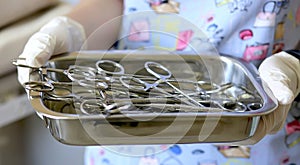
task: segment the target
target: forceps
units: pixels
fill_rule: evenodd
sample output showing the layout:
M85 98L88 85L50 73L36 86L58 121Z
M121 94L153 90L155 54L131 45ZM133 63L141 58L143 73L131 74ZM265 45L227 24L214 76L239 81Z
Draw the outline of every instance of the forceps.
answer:
M104 100L105 98L105 97L102 90L96 90L93 88L76 88L76 89L65 87L61 86L63 87L55 87L55 89L51 91L46 92L44 93L48 96L45 98L58 101L62 101L71 100L76 102L81 101L88 99L97 99Z
M110 60L98 60L95 65L98 72L98 76L97 74L96 77L92 78L90 77L86 77L87 80L96 81L102 81L111 82L118 81L120 77L120 76L133 77L138 78L143 80L147 80L156 81L157 79L157 78L150 75L130 74L125 73L125 71L124 67L120 64L114 61ZM167 79L167 81L172 82L177 81L175 82L193 83L193 81L183 80L181 80Z
M85 77L91 77L96 75L96 69L95 69L91 67L72 65L70 65L68 69L64 69L48 68L43 66L41 67L35 67L18 63L18 60L25 60L24 58L20 58L13 61L13 64L19 67L23 67L28 68L33 70L31 71L38 71L40 74L42 81L32 81L26 82L23 84L27 90L32 90L40 92L44 92L51 91L53 90L55 85L65 86L69 86L72 85L72 82L58 82L51 79L48 75L48 74L55 73L63 74L69 78L69 80L76 82L84 86L96 86L98 88L104 89L107 88L107 84L103 82L102 83L92 84L88 82L84 81L83 81Z
M204 107L204 105L203 105L192 98L180 90L175 86L168 81L169 78L171 78L172 74L169 70L160 64L155 62L154 62L149 61L144 64L146 71L156 77L158 80L153 83L148 83L139 78L133 77L121 76L120 79L121 83L126 87L129 89L147 91L153 88L158 89L163 93L168 94L167 92L164 91L158 88L158 85L161 83L166 83L176 91L185 97L190 101L196 105L202 107ZM139 86L135 86L131 85L124 80L128 79L126 80L132 80L136 83L140 85ZM169 94L172 97L179 98L170 94ZM165 74L161 73L159 72L165 72ZM152 69L153 66L156 70Z
M107 115L122 113L128 114L147 113L147 111L155 112L154 108L156 108L160 109L157 111L161 112L163 111L174 112L179 111L192 112L207 111L207 109L198 109L198 108L194 106L184 105L173 104L155 103L139 103L140 101L138 100L133 102L129 102L125 100L122 100L109 104L102 102L96 99L87 99L89 100L84 100L80 105L80 111L85 114L91 115L92 114L98 114L103 113ZM148 110L143 109L145 108Z
M93 78L89 77L86 77L87 80L96 81L114 82L119 80L120 76L125 76L129 78L133 77L145 81L145 80L156 81L159 77L148 76L144 75L130 74L126 74L125 71L124 67L120 64L114 61L110 60L100 60L96 62L96 68L99 74L100 75L95 75L97 76ZM230 83L220 85L207 81L197 81L197 82L189 80L178 79L174 79L170 78L171 76L171 72L163 66L160 64L156 63L156 65L160 68L157 68L161 71L167 72L167 75L170 75L170 77L164 79L169 82L184 83L193 84L196 88L197 91L204 91L207 93L205 94L216 93L221 90L224 89L229 88L234 84ZM150 74L151 71L155 74L156 72L149 68L150 63L145 63L145 67ZM116 76L114 77L110 77L109 75ZM157 75L160 76L164 76L161 74ZM102 65L105 65L106 63L106 68ZM110 70L106 69L109 68ZM114 69L113 71L111 70ZM124 77L122 78L125 79Z
M173 103L167 104L156 98L148 98L151 100L135 99L127 99L113 100L116 102L109 103L105 103L100 101L96 99L92 99L84 100L80 105L80 109L82 113L90 115L91 114L98 114L103 113L107 115L122 113L129 114L147 113L152 112L171 112L169 113L176 112L208 112L206 111L215 112L219 112L223 110L234 112L240 112L245 111L244 107L235 107L228 109L224 107L220 109L216 109L216 107L209 109L205 108L201 108L189 105L183 105L179 102L175 100L168 100ZM213 104L219 106L215 102L205 101L201 101L205 104Z
M55 89L51 91L45 92L43 92L43 99L46 103L47 101L54 102L60 102L61 108L59 108L59 112L64 113L66 109L68 113L69 113L71 109L72 114L77 112L73 111L79 109L80 105L86 100L89 100L96 99L100 101L104 100L104 98L103 94L101 90L96 90L93 88L83 88L75 89L68 87L62 86L64 87L55 87ZM68 107L71 106L72 108Z
M120 113L121 111L125 111L129 110L132 106L132 104L128 103L123 103L125 102L120 103L116 103L108 104L97 99L85 99L87 100L83 100L83 101L80 105L80 111L83 113L88 115L93 114L105 113L107 116L111 114Z
M97 73L99 73L94 76L89 76L85 77L86 80L91 81L97 82L98 81L103 81L109 83L115 82L119 81L119 77L121 76L136 77L144 79L148 79L153 80L154 78L150 76L141 75L133 74L126 74L125 71L124 67L120 64L114 61L110 60L98 60L95 65Z

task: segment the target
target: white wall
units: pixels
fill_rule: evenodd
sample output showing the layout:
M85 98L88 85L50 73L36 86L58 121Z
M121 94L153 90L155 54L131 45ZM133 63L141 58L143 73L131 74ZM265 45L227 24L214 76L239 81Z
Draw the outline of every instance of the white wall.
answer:
M60 0L66 2L73 4L75 4L79 2L81 0Z
M4 127L0 128L0 165L66 165L83 165L84 147L80 146L71 146L60 143L53 138L49 131L44 125L43 121L35 114L34 114L24 119Z
M40 119L37 115L33 115L25 120L25 128L26 132L23 133L25 142L24 146L26 154L25 159L26 165L83 165L84 147L80 146L72 146L63 144L55 140L52 136L48 129L44 126L44 121Z
M0 123L0 165L67 165L83 165L84 147L72 146L65 145L58 142L52 137L48 129L44 125L43 121L34 114L23 119L10 124L4 123L4 118ZM26 107L23 103L20 107L15 109L9 108L10 113L15 113L19 115L20 113L24 113L24 108ZM75 5L79 0L61 0ZM13 86L12 84L6 85L0 82L3 87L8 87ZM16 100L13 100L13 104L16 104ZM4 115L2 111L0 111L2 116Z

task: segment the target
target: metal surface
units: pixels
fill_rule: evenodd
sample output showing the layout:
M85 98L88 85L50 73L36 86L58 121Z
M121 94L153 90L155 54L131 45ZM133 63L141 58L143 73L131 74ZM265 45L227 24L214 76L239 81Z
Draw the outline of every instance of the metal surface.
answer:
M179 101L168 97L164 99L157 98L141 99L135 98L127 101L133 102L148 110L146 113L140 111L129 106L121 106L126 104L126 99L120 100L118 108L114 109L123 112L112 115L107 115L100 113L83 113L80 110L84 105L76 103L81 99L86 92L81 92L83 88L78 89L78 83L70 88L71 94L66 95L68 99L57 99L60 91L51 95L36 91L30 91L30 101L39 116L43 119L54 138L63 143L73 145L122 144L150 144L173 143L185 143L208 142L221 143L238 141L246 139L250 137L255 133L260 117L268 114L276 108L277 104L272 96L267 94L263 88L259 75L254 66L244 62L229 57L211 56L200 55L202 56L183 54L174 56L166 54L155 54L151 52L137 52L133 54L128 54L125 52L90 52L76 52L61 56L50 60L47 67L52 68L65 70L72 65L95 67L95 63L100 60L111 60L120 63L124 68L126 74L130 75L138 73L142 75L149 76L143 67L145 62L150 61L158 62L172 72L172 76L180 81L202 82L202 85L208 82L207 92L210 100L209 104L212 105L216 102L223 105L221 109L220 106L195 106L180 104L174 104ZM55 82L64 82L68 80L66 76L53 73L48 76ZM190 92L184 93L196 100L201 99L194 96L192 92L186 88L190 89L189 85L179 83L179 89ZM234 106L227 98L223 100L223 94L229 95L239 99ZM121 95L125 87L117 83L112 83L118 94ZM84 101L92 111L93 100L97 97L87 96L92 98ZM226 111L225 107L233 107L238 110L230 111ZM226 89L226 93L218 93L219 89ZM231 83L235 84L235 86L225 87ZM97 90L90 93L93 94L100 91ZM207 104L202 99L201 104ZM252 98L253 94L259 97ZM170 87L165 90L173 90ZM180 97L180 92L176 94ZM149 105L144 103L149 101ZM86 88L87 91L92 89ZM154 90L153 95L156 94Z

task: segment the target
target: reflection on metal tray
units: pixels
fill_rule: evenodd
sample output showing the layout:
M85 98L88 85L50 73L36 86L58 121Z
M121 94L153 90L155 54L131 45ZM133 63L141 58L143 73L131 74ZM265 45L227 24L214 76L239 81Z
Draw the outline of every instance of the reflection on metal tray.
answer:
M47 81L48 86L44 85L42 90L30 90L30 100L37 113L45 122L53 136L62 143L74 145L121 144L160 144L164 143L229 142L244 140L254 135L261 116L272 112L277 105L273 98L264 91L258 74L254 66L230 57L180 54L171 54L147 52L139 52L131 53L119 51L103 52L75 52L49 60L48 71L44 70L31 73L40 75L40 81ZM26 85L31 88L36 86L32 84ZM57 70L64 71L60 74Z

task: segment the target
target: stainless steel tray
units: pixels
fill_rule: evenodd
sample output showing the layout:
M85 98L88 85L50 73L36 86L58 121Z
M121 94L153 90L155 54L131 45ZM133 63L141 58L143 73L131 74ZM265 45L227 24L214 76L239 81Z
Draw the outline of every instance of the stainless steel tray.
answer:
M245 87L259 96L260 106L244 112L229 112L216 108L212 108L194 107L195 110L199 109L199 111L188 112L156 113L126 114L117 114L109 116L99 114L93 115L80 114L69 102L48 100L44 96L42 92L30 91L30 101L37 113L45 122L47 127L55 139L64 144L77 145L95 145L136 144L189 143L204 142L223 143L244 140L254 135L261 116L266 115L273 111L278 106L272 95L268 95L263 88L261 80L257 71L254 66L239 60L223 56L214 56L179 54L174 55L156 52L136 52L112 51L108 52L96 51L88 51L84 52L76 52L60 56L50 60L48 67L64 69L71 65L84 65L93 66L98 59L109 59L121 63L124 67L127 73L135 73L137 68L141 68L145 61L155 61L160 63L172 71L177 78L186 79L195 78L220 84L231 82ZM50 74L51 78L55 81L66 81L65 77L55 74Z

